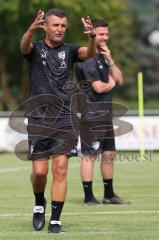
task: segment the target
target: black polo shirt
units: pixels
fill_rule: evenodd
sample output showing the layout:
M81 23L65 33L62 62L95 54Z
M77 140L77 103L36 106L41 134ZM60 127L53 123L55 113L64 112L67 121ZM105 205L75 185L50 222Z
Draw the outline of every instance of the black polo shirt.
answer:
M112 101L111 92L103 93L99 93L101 94L96 93L91 86L92 81L93 82L99 80L103 82L107 82L108 81L109 67L104 58L102 55L103 54L96 54L96 56L88 59L86 61L77 63L75 67L76 74L78 82L81 83L82 81L85 82L87 81L90 85L90 87L86 88L84 92L88 95L89 99L89 101L94 102L106 101L110 102ZM80 87L79 90L80 92Z

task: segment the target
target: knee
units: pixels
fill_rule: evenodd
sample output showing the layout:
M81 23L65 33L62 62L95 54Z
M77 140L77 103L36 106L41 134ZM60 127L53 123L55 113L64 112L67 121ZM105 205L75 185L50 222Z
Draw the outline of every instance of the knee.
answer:
M103 161L111 163L114 162L116 154L116 152L114 151L105 151L103 154Z
M48 172L48 168L46 167L35 167L37 168L33 169L33 173L36 178L42 178L46 177Z
M53 175L55 179L59 181L63 181L67 176L67 166L64 164L58 163L56 166L55 170L53 171Z
M83 162L90 162L94 163L97 157L97 155L93 155L88 154L84 155L84 157L82 159Z

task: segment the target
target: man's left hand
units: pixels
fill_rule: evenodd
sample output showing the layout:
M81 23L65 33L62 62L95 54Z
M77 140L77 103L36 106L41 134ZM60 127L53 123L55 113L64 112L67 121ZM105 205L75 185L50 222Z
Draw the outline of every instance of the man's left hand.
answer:
M81 19L85 30L84 33L85 34L87 34L89 38L94 38L96 35L96 33L93 27L91 19L88 15L86 19L84 17Z

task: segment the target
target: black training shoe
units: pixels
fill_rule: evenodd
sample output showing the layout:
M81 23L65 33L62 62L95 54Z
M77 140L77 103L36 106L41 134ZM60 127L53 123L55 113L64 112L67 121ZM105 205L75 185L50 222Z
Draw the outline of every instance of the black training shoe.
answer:
M103 204L124 204L122 205L126 204L124 205L131 204L131 202L126 200L121 199L119 196L115 195L113 197L109 198L104 198L103 200Z
M92 199L88 200L85 199L84 202L87 206L97 206L101 204L101 202L99 202L94 196Z
M65 233L65 231L63 229L60 221L50 221L48 228L48 233L52 233L57 234Z
M33 226L36 231L38 231L42 230L45 225L45 213L46 203L46 199L45 202L44 206L39 206L35 205L33 211Z

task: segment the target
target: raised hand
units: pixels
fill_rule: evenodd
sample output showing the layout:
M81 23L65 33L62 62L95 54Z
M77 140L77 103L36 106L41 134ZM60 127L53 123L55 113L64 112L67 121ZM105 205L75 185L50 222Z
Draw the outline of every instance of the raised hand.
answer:
M96 36L96 33L93 27L91 19L88 15L86 19L83 17L81 20L83 24L84 28L85 29L84 34L86 34L91 38Z
M44 21L43 16L44 18L44 12L40 10L39 10L35 19L33 23L31 24L30 29L31 30L33 31L39 29L43 29L43 25Z

